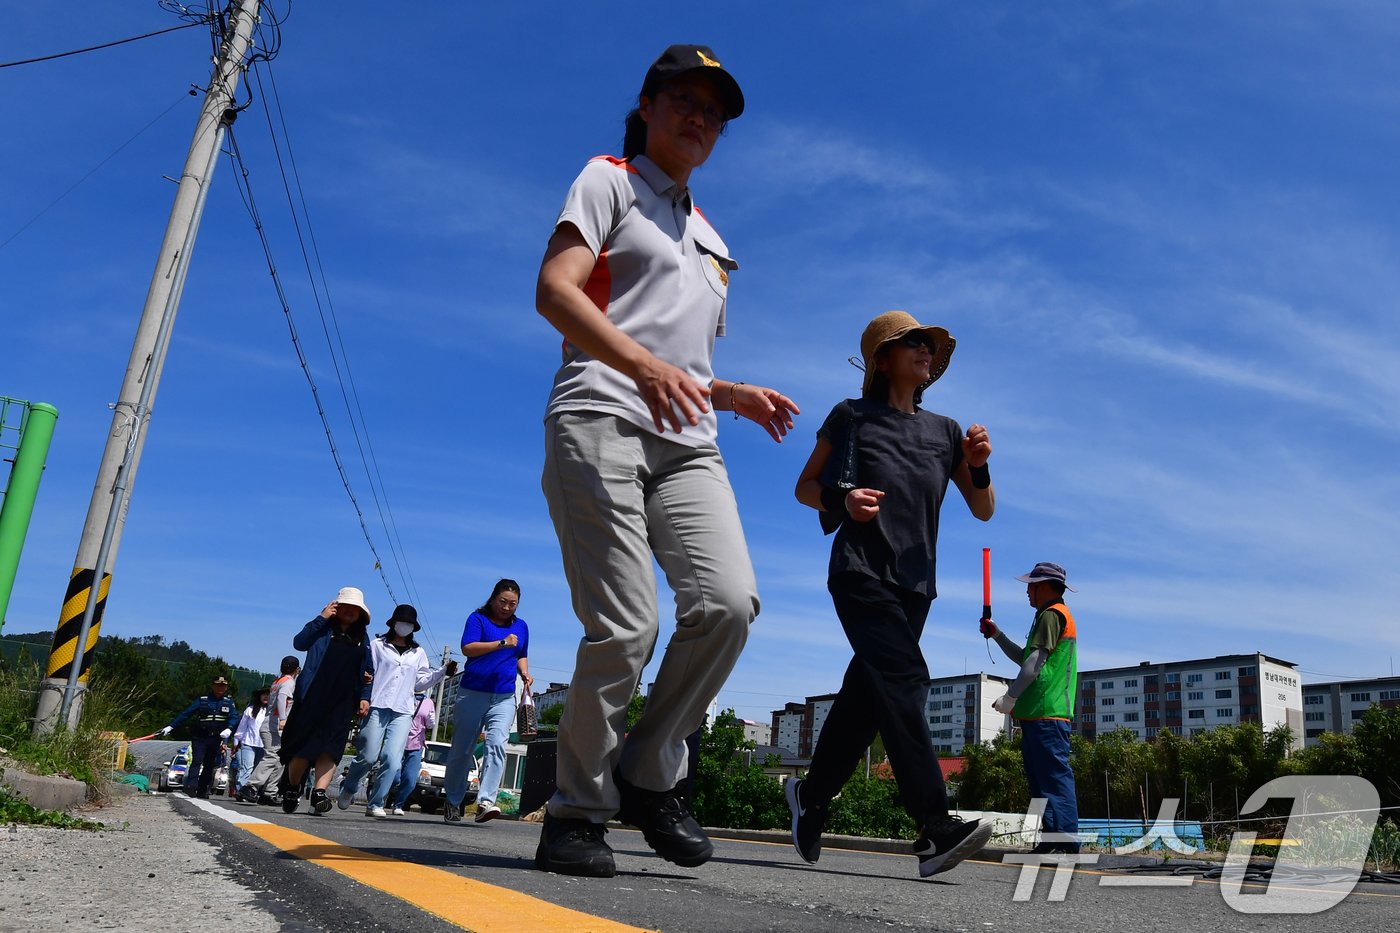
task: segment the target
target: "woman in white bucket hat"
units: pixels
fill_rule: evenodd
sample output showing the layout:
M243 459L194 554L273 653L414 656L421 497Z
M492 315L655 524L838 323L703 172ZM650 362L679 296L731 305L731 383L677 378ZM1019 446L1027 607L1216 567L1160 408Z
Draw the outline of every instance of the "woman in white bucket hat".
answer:
M332 601L293 638L293 648L307 653L302 672L298 678L289 715L282 730L281 759L286 766L281 791L284 812L295 813L300 797L300 788L310 765L315 764L315 785L310 799L313 813L325 814L333 805L326 792L345 748L353 719L368 714L373 665L367 630L371 618L361 589L344 586Z

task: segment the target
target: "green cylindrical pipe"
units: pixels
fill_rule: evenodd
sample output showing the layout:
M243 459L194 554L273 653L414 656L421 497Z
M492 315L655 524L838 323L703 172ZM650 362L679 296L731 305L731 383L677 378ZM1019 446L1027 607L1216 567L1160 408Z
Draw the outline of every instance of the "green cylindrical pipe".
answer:
M29 408L9 482L0 511L0 629L2 629L18 566L58 414L54 406L44 403L33 403Z

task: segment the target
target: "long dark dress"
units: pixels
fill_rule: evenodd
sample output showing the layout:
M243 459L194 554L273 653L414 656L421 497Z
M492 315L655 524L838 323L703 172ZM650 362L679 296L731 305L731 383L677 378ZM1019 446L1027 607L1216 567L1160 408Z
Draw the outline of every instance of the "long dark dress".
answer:
M282 733L279 756L284 765L296 757L314 761L323 754L337 761L344 755L350 731L357 716L364 652L364 644L337 632L331 636L326 652L313 681L308 685L305 695L293 704Z

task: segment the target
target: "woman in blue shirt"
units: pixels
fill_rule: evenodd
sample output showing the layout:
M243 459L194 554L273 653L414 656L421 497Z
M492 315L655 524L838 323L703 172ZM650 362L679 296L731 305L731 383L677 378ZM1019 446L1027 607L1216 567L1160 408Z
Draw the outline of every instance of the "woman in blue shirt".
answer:
M444 821L459 822L471 766L472 752L479 733L486 732L477 803L476 823L483 823L501 815L495 801L504 766L505 750L515 706L515 684L517 675L523 679L527 692L534 682L528 671L528 626L515 613L520 597L519 584L507 578L497 581L486 604L469 616L462 635L461 648L467 662L461 678L453 714L454 734L446 765Z

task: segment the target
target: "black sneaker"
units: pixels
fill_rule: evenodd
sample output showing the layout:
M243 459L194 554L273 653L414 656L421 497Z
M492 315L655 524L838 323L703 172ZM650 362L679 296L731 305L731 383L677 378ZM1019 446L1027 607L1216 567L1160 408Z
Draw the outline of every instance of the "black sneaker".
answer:
M792 814L792 837L794 846L799 855L810 864L817 863L821 853L821 839L829 813L827 804L817 805L802 799L802 788L806 780L791 778L785 783L785 796Z
M975 854L985 846L992 834L992 827L977 820L969 822L955 816L949 815L928 825L914 844L914 852L919 860L920 876L927 877L949 870L963 860Z
M275 806L279 804L279 798L276 796L263 793L258 795L256 802L258 805L269 806Z
M546 813L535 857L535 867L542 871L568 875L605 878L615 876L616 870L613 852L603 839L607 831L605 825L584 820L554 817Z
M713 853L713 845L692 814L688 801L678 788L661 792L649 791L630 784L619 777L615 777L622 801L617 820L641 830L648 845L661 857L683 867L697 867L710 859Z
M449 802L444 805L443 814L444 822L451 823L456 823L461 821L461 811L460 807L452 804Z
M281 806L284 813L291 814L297 811L300 800L299 795L289 788L281 796Z
M334 805L333 801L328 797L326 791L319 789L314 789L311 794L310 802L313 813L321 815L329 811Z

